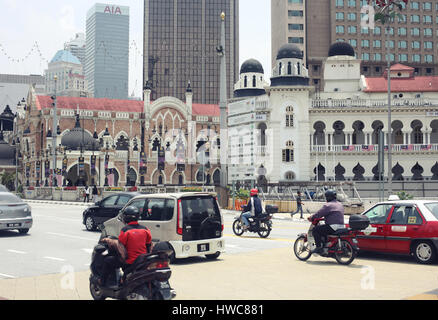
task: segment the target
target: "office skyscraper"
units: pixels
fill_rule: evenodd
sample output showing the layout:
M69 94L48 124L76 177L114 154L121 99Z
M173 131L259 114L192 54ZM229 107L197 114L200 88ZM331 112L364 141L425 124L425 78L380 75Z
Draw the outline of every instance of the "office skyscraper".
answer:
M323 62L327 57L330 46L337 41L346 41L354 48L357 58L362 60L361 73L367 76L381 76L386 69L386 38L385 27L378 21L373 30L369 28L365 29L361 28L361 8L367 4L367 0L271 0L272 28L272 52L276 53L283 44L288 42L298 44L303 50L312 84L318 88L322 88ZM436 1L426 0L410 1L390 25L390 38L389 43L391 64L400 63L414 68L415 74L424 76L437 74L438 69L436 51L438 40L436 29L434 25L438 8Z
M148 80L152 86L152 100L165 96L171 96L184 100L186 88L189 80L193 91L193 101L198 103L213 104L219 104L219 87L220 59L215 48L220 44L221 26L221 11L226 13L226 43L228 96L232 97L235 83L238 77L239 57L239 0L144 0L144 9L145 13L144 24L144 83Z
M86 29L86 42L85 75L88 82L88 90L95 98L128 99L129 65L129 7L114 5L97 3L87 12Z

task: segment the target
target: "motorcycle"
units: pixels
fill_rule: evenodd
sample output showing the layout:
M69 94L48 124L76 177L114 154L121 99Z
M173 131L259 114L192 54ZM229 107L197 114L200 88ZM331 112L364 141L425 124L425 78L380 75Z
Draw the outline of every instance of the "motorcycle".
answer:
M240 215L236 217L232 227L234 233L238 236L242 236L246 231L251 232L257 233L262 238L266 238L269 236L272 229L272 222L271 220L273 215L270 213L265 213L255 217L251 217L248 219L250 224L248 229L243 229L244 223L242 218L242 214L246 212L245 210L246 206L242 206L242 211Z
M108 246L104 243L99 243L94 249L92 254L91 273L89 280L90 284L90 292L94 300L103 300L110 298L121 300L172 300L176 295L175 291L170 287L169 280L171 273L169 266L169 256L172 251L162 247L159 242L154 248L150 254L140 255L132 265L124 269L118 268L111 275L108 282L113 284L103 286L99 284L99 279L101 275L101 269L103 264L103 260L108 253Z
M340 265L347 265L351 264L357 255L359 250L358 243L356 236L359 230L362 230L369 226L369 221L366 216L356 215L350 217L349 227L336 230L335 234L328 235L324 242L322 253L318 253L321 257L334 258ZM313 219L307 234L299 234L294 244L294 252L297 258L302 261L306 261L311 257L312 253L316 246L312 230L324 219Z

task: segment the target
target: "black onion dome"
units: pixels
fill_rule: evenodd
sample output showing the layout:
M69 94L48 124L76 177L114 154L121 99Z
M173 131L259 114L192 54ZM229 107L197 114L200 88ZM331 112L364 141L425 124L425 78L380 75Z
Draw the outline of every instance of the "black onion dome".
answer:
M297 45L288 43L288 44L283 45L279 50L277 54L277 60L287 58L303 59L303 52Z
M240 70L240 74L247 73L260 73L264 74L264 70L262 64L258 61L254 59L247 59L242 65Z
M80 123L78 118L77 118L75 127L64 135L61 140L61 145L70 150L80 150L82 145L83 150L99 150L99 145L98 141L94 139L92 135L80 127Z
M355 57L355 52L353 48L349 43L345 42L337 42L333 44L330 47L328 55L329 57L336 56L342 56L340 55L346 56L350 56Z

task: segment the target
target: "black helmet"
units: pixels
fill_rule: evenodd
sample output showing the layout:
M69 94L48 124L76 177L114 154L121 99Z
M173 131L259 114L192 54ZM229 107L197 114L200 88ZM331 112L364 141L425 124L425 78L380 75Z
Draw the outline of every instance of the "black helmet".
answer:
M134 221L138 221L139 219L139 210L138 208L133 206L128 206L123 212L123 220L125 223L129 223Z
M325 193L325 197L327 202L329 202L337 199L337 195L336 190L332 189L328 189Z

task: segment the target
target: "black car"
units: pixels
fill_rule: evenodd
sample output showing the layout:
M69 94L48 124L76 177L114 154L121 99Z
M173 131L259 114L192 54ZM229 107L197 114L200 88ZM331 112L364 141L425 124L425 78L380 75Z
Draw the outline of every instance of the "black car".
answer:
M126 192L124 193L119 193L111 195L106 197L100 201L96 202L93 206L88 207L83 213L83 223L88 231L94 231L102 224L106 221L117 216L119 212L125 205L130 199L137 196L142 194L138 192Z

